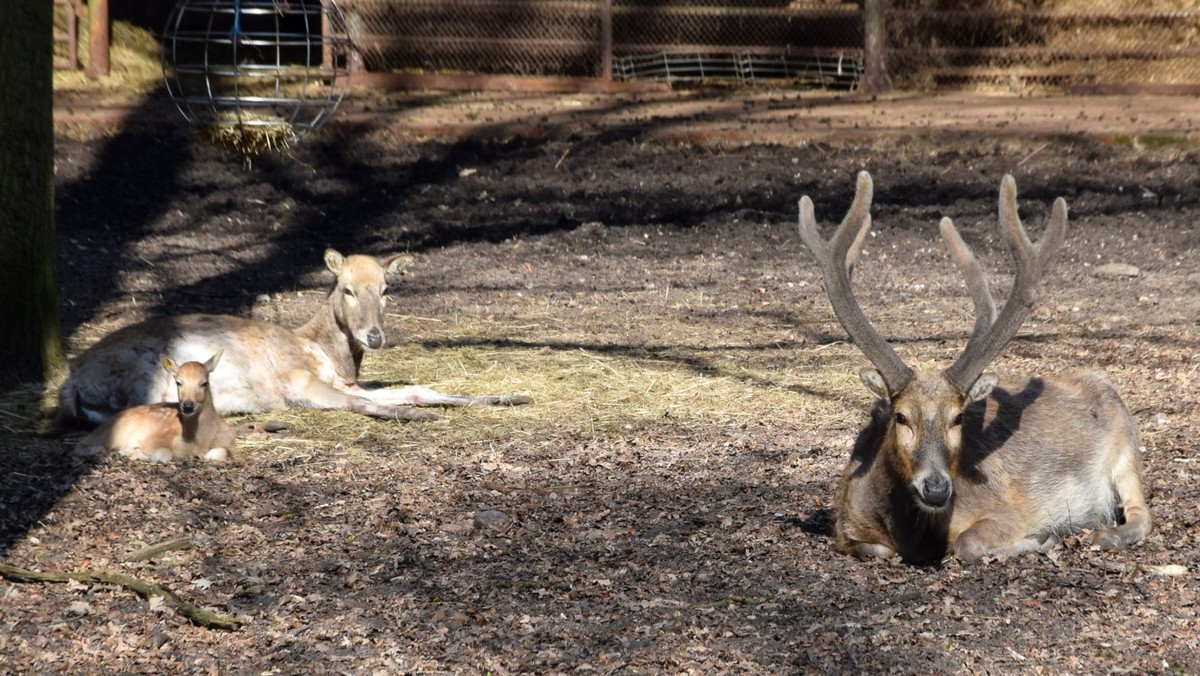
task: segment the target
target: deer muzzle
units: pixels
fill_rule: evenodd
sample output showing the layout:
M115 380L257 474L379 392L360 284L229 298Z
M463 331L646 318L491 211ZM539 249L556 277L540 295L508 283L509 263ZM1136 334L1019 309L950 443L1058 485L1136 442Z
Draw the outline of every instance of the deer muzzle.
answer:
M384 344L384 333L378 328L374 328L366 333L366 346L371 349L374 350L382 348Z
M939 471L927 472L922 476L915 478L912 484L915 490L918 499L924 507L932 509L942 509L948 504L953 493L953 485L951 479L946 473Z

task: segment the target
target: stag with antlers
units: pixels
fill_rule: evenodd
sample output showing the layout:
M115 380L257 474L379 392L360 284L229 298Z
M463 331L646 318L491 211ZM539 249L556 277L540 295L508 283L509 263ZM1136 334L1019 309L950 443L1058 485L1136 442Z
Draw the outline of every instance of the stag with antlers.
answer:
M1093 543L1104 549L1125 547L1141 540L1152 530L1152 520L1144 495L1136 426L1116 390L1102 377L1089 372L1003 379L985 370L1014 336L1036 303L1038 282L1066 235L1067 205L1061 197L1054 202L1047 227L1036 243L1031 242L1018 216L1015 179L1005 175L1000 187L999 228L1014 257L1015 279L1004 306L997 312L986 273L949 218L941 219L940 230L954 261L964 275L976 312L974 329L959 359L943 371L910 369L868 321L852 293L850 277L869 226L873 186L869 174L861 172L849 212L829 241L819 235L810 198L800 200L800 236L820 267L833 310L852 340L875 367L861 370L860 378L877 400L869 423L860 433L838 486L835 547L862 558L899 556L910 562L934 562L952 554L965 561L1049 549L1064 535L1092 528Z

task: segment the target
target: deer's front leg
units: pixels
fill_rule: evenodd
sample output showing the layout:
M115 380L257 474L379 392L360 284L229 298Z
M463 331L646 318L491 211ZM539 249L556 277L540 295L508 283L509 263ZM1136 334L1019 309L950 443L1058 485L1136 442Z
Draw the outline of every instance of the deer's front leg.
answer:
M523 395L501 396L466 396L446 394L425 387L413 386L400 388L368 389L353 384L349 389L350 393L370 400L375 403L397 406L454 406L458 407L479 406L512 406L531 404L533 399Z
M858 542L852 544L847 547L847 551L862 560L866 560L875 558L884 559L889 559L895 556L897 552L889 546L877 543Z
M835 548L841 552L851 554L862 560L877 558L882 559L890 559L898 554L885 530L877 526L862 514L851 509L847 509L835 525Z
M289 404L304 407L329 410L347 410L372 417L396 420L436 420L438 416L430 412L408 408L398 404L378 402L354 393L342 391L306 372L298 372L293 378L291 384L296 399ZM366 391L354 386L357 391Z
M1010 556L1032 551L1044 551L1054 547L1060 539L1052 534L1032 535L1018 531L1020 520L1001 516L992 516L977 521L959 535L954 542L954 554L965 562L973 562L984 556Z

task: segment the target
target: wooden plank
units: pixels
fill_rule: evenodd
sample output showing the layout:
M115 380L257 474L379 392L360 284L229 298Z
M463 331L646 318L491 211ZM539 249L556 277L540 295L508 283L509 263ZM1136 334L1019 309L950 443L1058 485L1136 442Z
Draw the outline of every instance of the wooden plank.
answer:
M597 78L496 75L388 73L375 73L367 72L351 74L349 81L350 86L399 91L439 90L446 91L493 91L574 93L579 92L609 93L632 92L670 92L670 85L658 82L621 82Z

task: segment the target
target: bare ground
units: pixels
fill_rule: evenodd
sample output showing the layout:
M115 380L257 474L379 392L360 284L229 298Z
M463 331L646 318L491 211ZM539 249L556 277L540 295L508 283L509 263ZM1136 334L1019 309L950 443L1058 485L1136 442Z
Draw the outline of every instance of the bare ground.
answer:
M0 559L45 571L115 570L169 587L185 598L246 620L237 632L202 628L117 586L0 583L0 658L6 671L247 673L858 672L1200 672L1197 462L1200 283L1195 103L1171 98L1133 113L1133 101L1067 99L1037 127L1022 112L1044 100L925 101L922 115L962 125L921 124L916 100L847 102L768 96L710 98L684 117L635 99L395 97L357 101L342 121L283 155L252 163L195 142L159 103L123 112L61 110L57 165L63 311L72 352L140 316L183 311L233 312L295 325L313 310L327 282L318 261L326 245L350 252L413 252L416 262L394 286L388 348L367 358L366 378L478 393L530 392L538 404L520 409L446 411L442 421L400 425L337 414L295 411L269 416L294 426L286 439L243 439L241 466L80 463L67 454L70 441L36 438L37 392L12 394L0 406L8 435L0 444ZM1048 554L934 567L859 562L832 551L832 491L869 402L853 374L864 362L833 319L817 273L795 236L796 199L810 194L824 224L840 221L862 168L876 178L875 229L855 278L866 311L910 363L945 364L959 351L972 320L963 283L937 241L935 222L949 214L1003 282L1008 259L993 230L999 177L1016 175L1025 219L1035 231L1054 196L1070 202L1073 228L1043 287L1039 308L995 366L1004 371L1105 370L1139 423L1155 532L1127 551L1098 552L1075 537ZM127 563L131 551L186 535L193 547ZM1137 267L1136 277L1100 274L1113 262ZM485 510L499 510L512 521L475 524ZM1082 113L1096 127L1072 128Z

